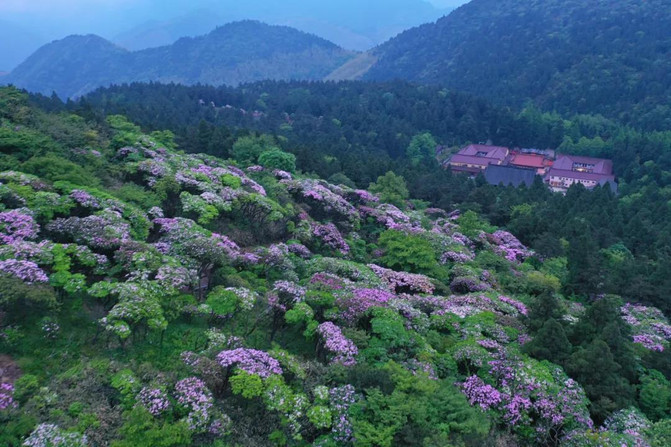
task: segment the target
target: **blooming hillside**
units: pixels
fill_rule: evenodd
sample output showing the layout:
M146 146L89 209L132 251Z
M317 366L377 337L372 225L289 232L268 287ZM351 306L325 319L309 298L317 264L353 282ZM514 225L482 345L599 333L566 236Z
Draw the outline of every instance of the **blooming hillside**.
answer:
M420 202L404 202L402 209L371 193L279 169L270 162L255 165L178 152L167 133L144 134L120 116L108 119L107 136L74 117L50 116L31 109L18 98L4 102L0 132L1 165L17 167L0 173L0 335L4 363L21 372L1 379L0 418L7 428L0 437L8 445L48 446L314 445L318 446L467 445L647 445L649 419L613 398L603 411L590 402L596 392L589 381L581 383L580 358L605 343L600 337L570 354L585 327L601 335L599 323L586 325L594 308L611 309L616 297L600 297L587 310L557 294L561 263L539 260L510 233L490 227L473 213L424 208ZM621 332L620 349L636 350L638 356L663 355L671 331L662 314L650 308L617 305L610 325ZM561 344L541 344L551 331L568 345L570 361L551 351ZM51 119L72 131L47 135L39 123ZM644 376L664 390L664 377ZM86 135L73 135L72 122Z

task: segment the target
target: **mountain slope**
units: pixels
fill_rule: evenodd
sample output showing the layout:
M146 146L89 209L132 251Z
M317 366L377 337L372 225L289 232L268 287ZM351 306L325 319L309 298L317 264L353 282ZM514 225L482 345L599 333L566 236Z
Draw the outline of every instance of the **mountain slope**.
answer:
M671 44L671 36L667 31L671 25L668 2L661 0L641 1L565 0L526 1L520 0L474 0L434 23L409 30L373 50L379 60L363 78L371 80L399 78L426 83L436 83L488 97L502 103L520 105L530 98L546 108L579 113L602 113L628 119L627 111L634 106L643 114L656 107L666 107L664 99L671 91L671 60L668 55Z
M53 90L62 97L79 96L100 86L133 81L153 81L189 84L237 84L264 79L322 79L354 55L325 40L287 27L270 26L252 20L228 24L217 29L205 36L180 39L172 45L135 52L129 52L97 36L71 36L43 47L2 80L38 93L50 94Z
M649 396L671 394L666 358L671 338L669 321L658 309L625 303L613 294L579 302L559 293L559 277L569 273L559 259L541 259L507 231L496 229L471 212L418 207L388 188L403 179L389 172L366 192L303 175L290 154L276 147L270 136L240 138L233 160L176 151L170 132L144 133L121 115L94 123L67 113L48 114L30 106L28 95L8 87L0 90L0 346L4 373L0 385L0 445L137 446L323 446L402 445L407 447L508 445L587 446L598 436L599 445L662 446L652 438L668 432L668 418ZM638 408L662 422L654 425ZM634 399L640 382L642 399Z

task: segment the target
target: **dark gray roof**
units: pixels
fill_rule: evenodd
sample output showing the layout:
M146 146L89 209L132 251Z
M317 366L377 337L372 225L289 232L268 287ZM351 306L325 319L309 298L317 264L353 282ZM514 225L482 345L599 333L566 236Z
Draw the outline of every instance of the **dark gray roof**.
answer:
M511 166L489 165L486 169L484 174L486 179L489 184L496 185L502 184L505 186L512 185L516 187L524 184L529 188L533 183L537 172L533 169L528 169Z

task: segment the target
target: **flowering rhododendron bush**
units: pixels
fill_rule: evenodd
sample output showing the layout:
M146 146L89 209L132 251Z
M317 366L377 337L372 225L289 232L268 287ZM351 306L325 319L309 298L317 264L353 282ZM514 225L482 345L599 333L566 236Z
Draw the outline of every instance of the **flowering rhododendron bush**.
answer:
M668 351L671 327L659 309L611 295L561 295L567 264L560 259L540 259L510 232L483 224L471 214L464 220L458 210L425 209L421 202L385 203L381 195L310 177L298 169L289 171L177 151L169 133L155 132L147 136L121 116L112 116L95 125L76 120L82 134L75 148L57 135L41 135L46 149L68 163L21 164L17 161L45 155L30 144L14 159L0 158L0 167L15 160L15 169L0 171L0 425L0 445L61 446L263 446L652 445L669 431L664 422L671 411ZM19 124L2 114L1 132L21 132ZM46 113L30 107L17 98L40 121Z

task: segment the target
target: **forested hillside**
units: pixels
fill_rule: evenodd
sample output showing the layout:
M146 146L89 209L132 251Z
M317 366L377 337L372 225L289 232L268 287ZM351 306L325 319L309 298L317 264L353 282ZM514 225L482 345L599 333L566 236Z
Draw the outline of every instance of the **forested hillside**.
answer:
M516 0L473 0L437 22L410 29L372 51L380 59L363 78L370 80L404 79L424 83L437 84L456 90L470 92L509 106L523 106L528 99L545 110L571 114L576 113L603 114L621 121L650 129L668 129L671 122L671 111L666 101L671 91L671 68L668 56L671 45L671 37L667 31L671 25L671 12L667 0L548 0L538 1Z
M671 132L641 132L598 116L578 115L569 119L528 108L518 114L466 95L448 92L440 88L397 83L368 84L274 83L249 84L241 88L183 87L140 84L101 90L69 107L102 121L105 114L124 113L147 130L172 129L181 147L191 152L205 152L228 158L237 137L251 130L277 136L277 144L296 155L302 169L335 182L365 188L390 169L405 177L411 196L445 208L455 207L480 213L496 225L512 228L521 240L547 257L568 256L573 274L564 287L578 293L620 293L671 311L667 297L671 294L669 241L671 216L668 202L671 198ZM619 183L619 198L603 190L592 193L576 187L565 196L551 194L542 184L528 190L489 186L482 180L472 182L440 168L434 157L435 144L456 147L489 139L497 144L525 147L557 148L561 152L613 159ZM57 102L48 107L64 107Z
M171 45L132 52L128 51L96 35L70 36L43 46L2 80L30 91L51 95L53 91L63 99L80 96L101 86L136 81L174 82L184 84L237 85L241 83L269 79L322 79L353 56L352 52L346 51L321 38L286 27L272 26L254 21L242 21L225 25L204 36L183 38Z
M289 137L252 134L241 129L224 157L180 152L169 130L145 132L120 114L103 117L89 103L83 116L64 111L46 112L34 104L57 104L6 87L0 91L0 335L3 378L0 390L0 442L6 445L216 446L301 445L333 446L558 445L668 445L671 438L670 325L664 314L625 295L593 293L572 280L589 272L576 264L576 250L585 250L588 233L574 228L575 237L559 244L568 254L538 256L507 231L497 228L473 211L432 207L410 195L404 178L391 172L377 178L367 190L328 182L309 174L290 150L294 146ZM572 189L561 204L581 209L596 203L621 206L609 192ZM603 251L594 254L607 255L614 268L625 266L629 255L625 247ZM432 166L432 155L419 151L415 163ZM546 193L520 190L522 198ZM464 187L481 195L495 190ZM592 223L583 217L583 231Z

